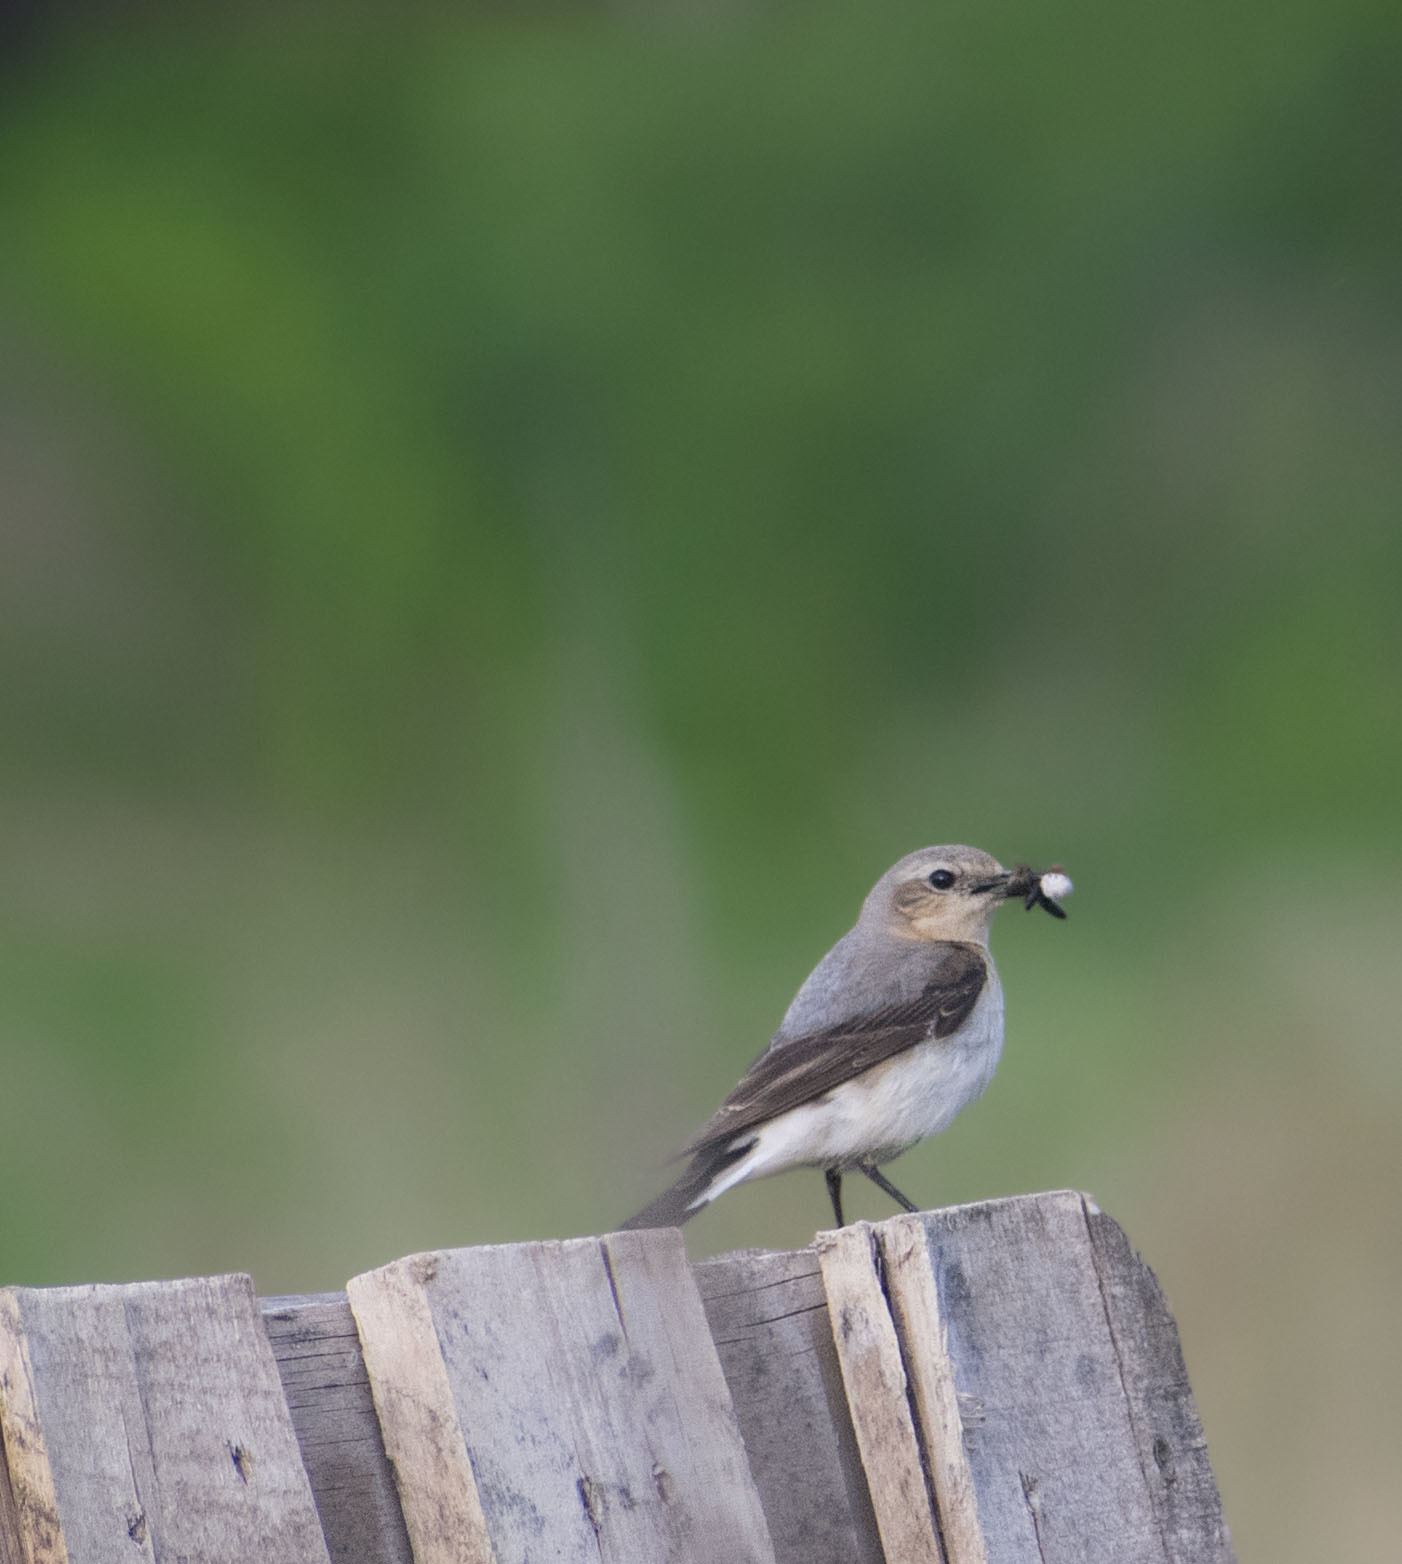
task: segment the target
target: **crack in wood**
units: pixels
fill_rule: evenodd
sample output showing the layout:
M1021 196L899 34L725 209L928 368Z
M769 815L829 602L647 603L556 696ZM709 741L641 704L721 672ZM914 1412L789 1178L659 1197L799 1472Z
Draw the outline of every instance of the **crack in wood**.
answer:
M707 1304L731 1298L756 1296L762 1292L807 1281L820 1277L820 1270L815 1266L810 1269L788 1273L772 1281L757 1284L752 1287L733 1288L720 1291L710 1291L702 1284L700 1293ZM741 1260L751 1257L749 1251L738 1251L733 1255L718 1258ZM708 1261L703 1264L715 1264L719 1261ZM699 1279L704 1284L704 1271Z
M816 1304L803 1306L777 1315L745 1320L746 1331L749 1332L760 1327L807 1315L820 1315L826 1311L826 1304L821 1302ZM732 1341L744 1338L727 1338ZM717 1346L723 1343L717 1338Z
M1019 1472L1024 1501L1030 1517L1039 1558L1043 1564L1047 1564L1047 1557L1042 1534L1040 1488L1040 1481L1036 1476L1023 1472Z
M1090 1203L1083 1194L1081 1204L1092 1269L1096 1282L1107 1332L1113 1353L1116 1371L1136 1458L1152 1513L1159 1519L1159 1508L1152 1480L1143 1455L1141 1433L1134 1400L1130 1395L1121 1344L1115 1326L1099 1252L1091 1222ZM1165 1564L1174 1564L1161 1523L1156 1529Z
M577 1479L576 1488L580 1502L594 1534L595 1540L602 1554L602 1546L600 1540L604 1502L603 1491L586 1475L582 1475Z
M625 1340L628 1336L628 1328L620 1298L617 1280L612 1256L607 1241L602 1241L600 1247L603 1265L615 1313Z

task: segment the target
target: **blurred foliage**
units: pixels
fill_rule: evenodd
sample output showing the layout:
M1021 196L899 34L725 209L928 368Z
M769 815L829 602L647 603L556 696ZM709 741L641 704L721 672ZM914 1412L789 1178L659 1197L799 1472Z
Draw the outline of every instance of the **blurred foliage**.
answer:
M1092 1187L1161 1268L1174 1296L1243 1555L1300 1558L1385 1552L1388 1476L1402 1446L1384 1301L1402 1280L1394 1233L1402 1095L1395 1026L1402 765L1402 379L1399 11L1371 0L1206 6L877 3L637 12L300 7L45 18L0 75L0 619L4 889L0 973L2 1279L47 1282L251 1267L264 1291L325 1286L413 1247L603 1229L655 1190L659 1164L731 1083L882 868L910 847L946 839L1071 868L1082 887L1066 927L1007 913L997 941L1011 1008L1008 1057L988 1100L901 1166L900 1183L933 1203L1064 1184ZM694 1225L696 1248L800 1244L823 1217L820 1181L796 1176L735 1194ZM1324 1476L1310 1512L1273 1477L1307 1462ZM1299 1341L1322 1328L1335 1353L1302 1370Z

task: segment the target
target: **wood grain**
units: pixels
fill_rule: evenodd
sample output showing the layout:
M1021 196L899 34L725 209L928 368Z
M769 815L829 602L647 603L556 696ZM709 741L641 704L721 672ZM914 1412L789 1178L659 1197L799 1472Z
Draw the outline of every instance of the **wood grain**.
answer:
M464 1433L458 1420L452 1385L440 1347L427 1293L438 1266L437 1256L419 1254L350 1280L347 1288L389 1461L393 1467L404 1519L416 1564L493 1564L496 1558Z
M15 1504L3 1442L0 1437L0 1564L25 1564L18 1514ZM0 1401L3 1401L3 1371L0 1371Z
M348 1287L390 1456L400 1471L405 1518L419 1564L441 1557L421 1552L420 1525L435 1503L457 1505L466 1483L475 1491L494 1558L504 1564L547 1558L571 1564L707 1564L772 1564L774 1556L725 1383L678 1233L660 1229L586 1239L446 1251L354 1280ZM438 1464L417 1493L404 1483L397 1424L407 1417L431 1443ZM412 1351L389 1341L403 1336L407 1319Z
M1156 1281L1116 1225L1083 1195L1063 1191L895 1218L823 1235L807 1251L727 1255L690 1268L675 1230L414 1256L352 1281L348 1293L255 1302L246 1276L116 1287L0 1291L0 1564L244 1564L515 1564L547 1559L590 1564L1232 1564L1232 1550L1172 1318Z
M860 1223L817 1235L815 1242L827 1296L830 1325L842 1374L852 1422L885 1555L895 1564L944 1564L925 1468L907 1394L907 1382L896 1332L877 1269L870 1224Z
M24 1547L32 1564L111 1564L115 1560L199 1560L203 1564L329 1564L324 1540L249 1277L233 1276L122 1286L6 1290L0 1297L0 1371L4 1377L3 1431Z
M966 1450L954 1370L927 1250L925 1220L919 1215L898 1217L882 1224L878 1239L888 1299L906 1372L912 1389L923 1452L934 1491L942 1539L949 1564L988 1564L973 1478Z
M262 1314L333 1564L414 1564L361 1353L354 1319L344 1292L261 1299Z
M35 1376L21 1313L21 1296L16 1289L0 1290L0 1435L3 1439L10 1496L9 1511L26 1564L67 1564L68 1557L60 1527L53 1473L37 1400Z
M792 1252L750 1252L723 1256L699 1262L693 1270L729 1389L779 1564L884 1564L876 1523L848 1410L818 1260L811 1248Z
M1168 1556L1176 1564L1232 1564L1233 1551L1172 1314L1152 1271L1132 1249L1123 1230L1086 1198L1084 1207L1103 1304L1117 1355L1139 1459Z
M3 1446L3 1440L0 1440L0 1564L26 1564L17 1511L10 1480L8 1463Z
M1143 1298L1127 1280L1122 1302L1109 1308L1082 1195L1058 1192L927 1213L877 1227L878 1242L910 1245L912 1219L924 1228L927 1265L955 1381L970 1471L988 1564L1172 1564L1179 1558L1229 1555L1176 1553L1159 1519L1163 1506L1143 1453L1155 1438L1144 1400L1143 1346L1127 1327L1116 1332L1111 1316L1133 1316L1131 1297ZM942 1349L934 1338L921 1339L913 1315L904 1337L911 1364ZM1107 1233L1100 1246L1104 1264L1113 1246ZM1167 1374L1172 1367L1160 1352L1158 1373ZM905 1264L919 1266L918 1248Z

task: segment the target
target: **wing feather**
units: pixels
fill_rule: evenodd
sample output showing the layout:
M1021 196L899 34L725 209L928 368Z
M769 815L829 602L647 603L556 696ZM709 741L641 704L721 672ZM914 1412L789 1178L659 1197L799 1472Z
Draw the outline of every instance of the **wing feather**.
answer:
M714 1147L789 1110L811 1101L880 1063L923 1042L950 1036L968 1019L987 981L986 959L976 946L949 942L943 961L917 997L846 1019L830 1027L770 1045L682 1154L692 1154Z

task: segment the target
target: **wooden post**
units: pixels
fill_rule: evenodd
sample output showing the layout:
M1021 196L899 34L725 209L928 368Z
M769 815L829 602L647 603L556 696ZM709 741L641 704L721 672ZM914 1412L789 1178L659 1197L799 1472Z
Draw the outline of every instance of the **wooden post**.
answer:
M881 1236L877 1258L903 1360L910 1376L910 1391L948 1564L988 1564L988 1554L980 1522L952 1360L934 1277L925 1260L924 1230L920 1224L894 1219Z
M333 1564L414 1564L364 1365L355 1322L345 1293L262 1299L262 1314Z
M831 1332L822 1273L813 1249L792 1252L748 1252L704 1260L694 1268L710 1328L727 1381L779 1564L883 1564L884 1557Z
M328 1564L327 1549L249 1277L231 1276L173 1282L0 1292L0 1419L27 1564L111 1564L115 1561L198 1559L203 1564Z
M562 1242L493 1246L416 1257L351 1280L348 1289L417 1564L508 1564L538 1557L597 1564L652 1564L672 1558L695 1564L774 1564L774 1556L725 1383L678 1232L657 1230Z
M816 1247L821 1266L832 1330L885 1557L907 1564L946 1564L929 1479L907 1391L907 1380L899 1343L878 1270L870 1229L863 1223L819 1235Z
M1231 1564L1232 1552L1171 1316L1155 1281L1116 1225L1080 1193L1056 1192L852 1225L796 1252L731 1254L690 1267L676 1231L478 1248L411 1257L351 1281L347 1294L256 1301L246 1276L110 1287L0 1290L0 1564L487 1564L656 1564Z
M871 1430L864 1458L883 1539L923 1515L911 1495L909 1419L936 1502L926 1525L944 1541L951 1564L1230 1564L1231 1549L1171 1318L1154 1279L1115 1227L1083 1194L1060 1192L900 1217L818 1236L835 1336L855 1427ZM899 1557L915 1547L903 1537Z

